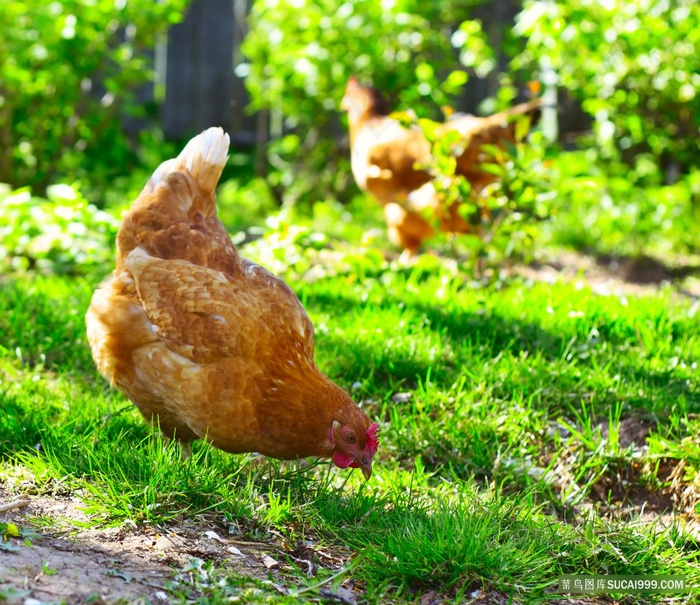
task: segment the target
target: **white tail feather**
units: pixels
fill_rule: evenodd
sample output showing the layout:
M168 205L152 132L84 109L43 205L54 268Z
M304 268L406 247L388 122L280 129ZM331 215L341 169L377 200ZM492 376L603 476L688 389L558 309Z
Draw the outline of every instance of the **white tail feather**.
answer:
M200 188L204 191L210 192L214 190L226 162L230 140L228 135L219 127L211 127L190 140L177 157L164 162L154 171L145 188L146 192L151 192L170 174L179 170L186 169L197 182Z

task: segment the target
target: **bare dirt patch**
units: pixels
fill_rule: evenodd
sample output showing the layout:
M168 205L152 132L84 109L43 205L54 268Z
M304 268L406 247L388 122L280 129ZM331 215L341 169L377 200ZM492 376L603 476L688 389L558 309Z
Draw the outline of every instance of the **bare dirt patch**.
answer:
M225 534L221 528L204 519L186 520L176 526L168 527L123 525L117 528L75 530L76 524L87 521L79 500L72 498L36 496L25 506L0 514L0 523L13 523L20 529L37 526L42 520L51 520L53 527L37 535L7 539L0 553L0 598L11 605L33 599L43 602L64 602L69 603L129 601L148 599L151 603L168 602L168 585L178 581L178 574L194 557L214 562L219 566L252 578L265 579L271 571L270 560L279 559L274 544L248 542ZM16 498L0 485L0 503L12 502Z
M558 250L556 255L525 266L519 265L512 268L511 272L526 278L549 283L558 281L571 282L579 282L588 286L595 292L602 295L630 296L654 294L663 283L674 284L679 293L695 299L700 297L700 281L697 276L700 271L700 267L693 264L691 259L687 259L682 267L667 267L658 261L649 257L629 258L596 257L577 252Z

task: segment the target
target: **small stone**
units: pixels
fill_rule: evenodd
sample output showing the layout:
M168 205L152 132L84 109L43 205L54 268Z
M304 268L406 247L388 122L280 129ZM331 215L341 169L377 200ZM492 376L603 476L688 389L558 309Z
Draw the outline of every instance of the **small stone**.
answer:
M155 550L159 550L163 551L171 549L175 546L172 541L168 538L164 536L160 536L155 542L153 546Z

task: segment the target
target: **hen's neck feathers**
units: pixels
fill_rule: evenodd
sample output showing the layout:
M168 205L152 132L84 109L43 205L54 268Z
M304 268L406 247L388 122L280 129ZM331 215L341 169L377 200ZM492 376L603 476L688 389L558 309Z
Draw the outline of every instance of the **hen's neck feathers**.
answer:
M374 123L378 127L386 120L390 120L389 116L391 109L387 101L380 91L372 87L364 86L354 83L348 87L346 94L346 107L348 114L348 120L351 143L352 145L361 129Z
M322 373L311 360L291 367L281 360L276 373L261 377L261 398L255 410L258 422L268 436L277 441L276 446L293 436L296 452L291 452L289 457L296 457L300 452L304 456L329 456L332 452L332 446L328 439L328 432L334 419L351 427L359 433L367 430L370 421L346 393ZM278 452L277 457L286 457Z

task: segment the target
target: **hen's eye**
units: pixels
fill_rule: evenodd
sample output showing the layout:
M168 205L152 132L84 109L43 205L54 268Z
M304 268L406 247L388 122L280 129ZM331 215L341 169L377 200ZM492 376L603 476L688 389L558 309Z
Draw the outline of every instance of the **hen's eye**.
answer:
M356 436L352 433L347 433L345 436L345 440L349 443L355 443L356 441Z

